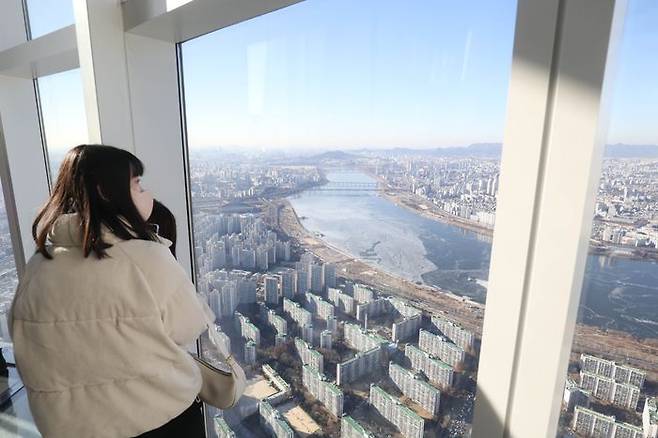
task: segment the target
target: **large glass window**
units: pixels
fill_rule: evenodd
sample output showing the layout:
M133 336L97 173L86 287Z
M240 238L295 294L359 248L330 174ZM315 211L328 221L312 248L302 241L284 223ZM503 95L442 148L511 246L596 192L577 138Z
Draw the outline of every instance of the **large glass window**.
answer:
M658 414L656 403L658 392L658 127L656 120L658 113L658 58L647 54L658 52L658 33L655 24L658 19L658 4L647 0L630 0L615 73L606 72L611 105L608 129L600 183L598 187L590 244L575 335L568 372L558 436L573 436L656 437L658 433Z
M4 196L0 196L0 342L4 345L11 343L9 335L7 323L7 314L18 283L14 252L7 215L7 208L4 200ZM0 194L2 189L0 185Z
M499 177L499 164L512 50L516 2L398 2L310 0L184 43L182 48L197 286L217 315L217 327L249 373L248 395L237 409L209 415L215 431L233 430L237 436L258 436L259 431L276 430L336 437L344 427L384 435L461 437L468 434L471 423Z
M50 167L53 185L60 165L66 152L73 147L88 142L88 134L81 77L79 69L69 71L39 78L38 82L43 126Z
M61 29L74 23L74 17L72 0L24 0L26 4L30 27L31 37L36 38L51 32Z
M21 388L22 384L15 367L6 365L13 362L12 342L9 333L8 314L18 283L18 279L15 255L7 212L7 207L1 185L0 186L0 436L8 430L5 426L6 401Z

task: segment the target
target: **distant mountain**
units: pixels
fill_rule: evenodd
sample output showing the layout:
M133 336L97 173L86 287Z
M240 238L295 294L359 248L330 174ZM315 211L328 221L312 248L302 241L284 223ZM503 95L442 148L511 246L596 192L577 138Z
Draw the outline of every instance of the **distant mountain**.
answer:
M618 143L619 144L606 145L604 155L607 158L658 158L658 145L630 145Z
M426 155L448 157L470 157L493 158L500 158L503 147L501 143L478 143L463 147L448 147L427 149L396 148L380 151L389 156L408 155ZM604 155L607 158L658 158L658 145L639 145L615 144L613 145L606 145Z
M477 143L462 147L442 147L422 149L406 148L400 147L388 149L361 149L353 152L361 153L365 155L380 155L389 156L412 155L417 155L449 157L471 157L494 158L499 158L501 153L502 147L502 143Z
M433 155L442 156L469 157L478 157L499 158L501 155L502 147L502 143L478 143L463 147L455 147L437 148L431 151Z
M329 151L309 157L306 159L313 161L341 160L351 160L361 157L352 153L348 153L343 151L337 150L332 150L334 151Z

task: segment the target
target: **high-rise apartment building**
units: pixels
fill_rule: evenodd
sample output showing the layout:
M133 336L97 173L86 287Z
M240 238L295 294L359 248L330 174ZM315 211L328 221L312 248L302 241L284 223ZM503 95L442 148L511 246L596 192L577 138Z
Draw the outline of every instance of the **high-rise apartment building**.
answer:
M424 420L411 410L399 402L399 400L386 392L377 385L371 384L370 389L370 396L369 400L371 405L385 418L397 427L405 438L423 438L424 432Z
M352 348L358 351L363 352L380 347L384 344L389 343L386 339L374 332L368 331L355 324L345 323L344 326L344 338L347 344Z
M295 435L292 429L288 423L276 409L266 401L261 401L259 404L259 411L261 424L265 430L267 430L270 435L276 438L294 438Z
M412 368L417 371L422 371L430 381L442 387L447 387L452 386L454 377L454 371L452 367L438 359L434 358L429 354L408 343L405 347L405 355L410 359Z
M327 294L328 295L328 299L340 312L351 315L354 314L355 308L355 302L354 298L344 293L338 289L330 287Z
M336 375L336 379L337 385L341 386L356 380L375 371L381 367L384 355L384 351L380 346L364 352L359 352L356 356L341 363L337 364Z
M440 397L440 391L429 383L421 379L417 374L398 365L391 362L389 364L389 376L402 393L417 403L433 416L439 415Z
M279 298L279 293L281 281L281 277L277 275L267 275L263 277L264 287L264 294L265 302L268 304L274 305L278 304Z
M253 324L248 317L245 316L238 312L235 312L235 319L236 329L241 336L245 339L253 341L256 345L260 345L260 329Z
M343 408L344 398L343 391L334 384L328 381L325 376L316 369L308 365L303 365L303 372L302 377L303 383L310 393L324 405L328 411L338 418L340 418L343 412Z
M317 293L321 293L324 291L325 283L324 284L325 276L325 270L324 272L325 265L321 264L310 264L310 276L311 280L310 289L313 292Z
M301 327L312 325L312 314L307 310L302 307L297 303L286 298L283 298L283 309L290 317L294 321Z
M344 415L341 419L341 438L375 438L375 435L369 432L361 425L349 415Z
M642 417L643 428L644 438L658 438L658 398L654 397L647 397L643 410Z
M439 316L433 315L431 319L433 326L449 339L464 350L469 351L474 348L475 335L472 332L461 327L457 324Z
M371 291L373 290L361 284L355 284L353 287L353 294L354 300L360 303L366 303L374 300L375 296L375 292Z
M297 291L297 274L295 270L291 269L288 269L281 272L281 295L286 298L293 298Z
M614 416L607 416L587 408L576 406L574 409L574 415L572 423L572 429L580 435L578 436L597 438L643 438L643 432L642 428L626 423L617 423Z
M256 344L251 340L250 340L245 343L244 350L244 359L246 364L250 365L254 365L256 362L257 353L256 348Z
M329 318L334 316L335 310L334 306L330 303L324 300L321 296L310 293L305 293L305 308L325 321Z
M639 400L640 388L636 386L617 382L612 378L604 377L604 376L581 370L580 375L580 387L589 392L595 397L609 402L614 405L628 409L635 410Z
M301 359L302 364L311 366L316 369L321 373L323 373L323 357L321 353L314 349L312 347L309 343L304 340L299 338L295 338L294 342L297 352Z
M646 375L645 371L626 365L618 364L612 361L586 354L581 354L580 359L581 370L594 374L613 379L617 382L633 385L642 388Z
M229 426L226 422L223 417L218 415L214 417L215 434L216 433L218 438L236 438L236 434Z
M420 329L419 334L419 342L418 342L420 349L440 359L453 367L463 363L465 359L465 353L463 349L442 336L433 334L427 330Z
M563 396L563 408L568 412L573 412L575 406L589 407L590 392L583 389L578 386L575 381L571 379L567 379Z

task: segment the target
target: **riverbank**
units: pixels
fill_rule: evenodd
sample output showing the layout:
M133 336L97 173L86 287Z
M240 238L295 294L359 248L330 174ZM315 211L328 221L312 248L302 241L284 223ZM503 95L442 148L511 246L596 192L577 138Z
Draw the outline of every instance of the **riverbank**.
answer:
M489 239L493 239L493 229L482 225L476 222L449 214L438 208L430 202L410 193L396 193L380 190L380 195L394 204L408 209L417 214L432 220L438 221L456 226L467 231L471 231Z
M464 230L473 232L491 241L493 240L493 230L476 222L449 214L438 208L430 202L416 195L409 193L395 193L384 190L379 191L380 196L397 205L405 208L417 214L430 219L458 227ZM651 248L639 248L627 246L614 245L591 239L589 249L589 254L646 261L651 260L658 261L658 250Z
M338 275L352 281L368 285L384 293L402 297L414 302L416 306L430 313L442 314L481 336L484 313L484 306L441 289L411 282L405 279L382 270L356 258L315 236L302 225L295 211L287 200L279 200L279 219L279 224L281 231L291 237L302 247L326 262L335 264ZM658 380L658 364L655 359L658 355L658 339L648 339L640 340L622 332L605 331L595 327L578 325L576 329L574 352L586 352L625 362L647 371L650 380Z

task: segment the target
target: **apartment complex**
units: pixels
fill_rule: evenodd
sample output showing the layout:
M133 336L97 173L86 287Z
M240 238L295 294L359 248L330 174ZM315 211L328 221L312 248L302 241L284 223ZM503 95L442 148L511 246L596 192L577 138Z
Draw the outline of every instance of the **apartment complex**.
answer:
M349 415L344 415L341 420L341 438L375 438L375 435L369 432L355 420Z
M304 340L299 338L295 338L294 341L297 352L301 358L302 364L311 366L317 370L322 373L323 371L323 357L321 353L314 349L312 347L309 343Z
M442 387L452 386L454 377L454 369L446 363L433 357L429 354L421 350L414 346L407 344L405 347L405 355L410 359L412 368L417 371L422 371L430 381Z
M371 384L370 389L370 403L382 416L397 427L405 438L423 438L424 430L424 420L411 410L399 402L399 400L386 392L377 385Z
M471 350L474 346L475 337L474 333L461 327L457 324L434 314L431 318L431 322L435 328L436 328L444 335L454 343L463 349L467 351Z
M617 423L614 416L608 416L580 406L576 406L574 410L574 415L572 425L572 429L579 434L586 437L601 438L643 438L643 433L642 428L625 423Z
M259 404L259 411L261 424L266 431L276 438L294 438L295 434L290 426L287 422L275 408L266 401L261 401Z
M351 348L361 352L367 351L379 347L383 344L388 343L386 339L376 333L365 330L358 325L349 323L344 323L344 339Z
M369 288L363 285L355 284L353 287L353 299L359 303L367 303L375 299L375 292Z
M439 412L440 400L440 391L429 383L423 380L414 372L406 369L399 365L389 362L389 375L391 379L405 396L417 403L432 415L437 416Z
M463 363L465 358L465 352L462 348L451 342L446 338L442 336L433 334L427 330L420 329L419 334L419 348L424 351L438 358L454 367L459 364Z
M224 418L218 415L214 417L214 424L215 432L218 438L236 438L236 434L229 426L224 419Z
M306 292L305 297L306 300L305 304L305 308L309 311L325 321L334 316L334 312L335 308L332 304L324 300L321 296Z
M639 369L626 365L618 364L612 361L586 354L581 354L580 359L580 365L582 370L595 374L614 379L617 383L629 384L641 388L644 384L646 373Z
M235 319L236 329L242 338L252 341L258 346L260 345L260 332L259 328L252 323L249 318L245 316L238 312L235 312Z
M335 288L328 288L328 300L340 311L346 314L354 314L355 308L355 299L352 297Z
M297 303L287 298L283 298L283 308L284 312L288 314L292 320L296 322L300 328L305 326L312 325L312 314L307 310L302 307Z
M371 373L381 367L384 354L383 349L378 347L362 353L359 353L354 357L337 365L336 376L336 381L339 386L349 383L358 379L363 376Z
M581 370L580 375L580 387L585 390L590 392L595 397L609 402L616 406L628 409L635 410L639 400L640 392L640 388L636 386L617 382L612 378L608 378L600 375Z
M331 413L339 419L343 412L344 395L342 390L332 382L327 381L326 377L316 369L308 365L304 365L302 378L304 385L312 395L322 403L327 409Z

